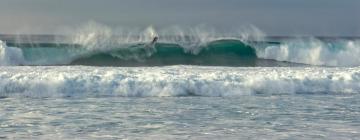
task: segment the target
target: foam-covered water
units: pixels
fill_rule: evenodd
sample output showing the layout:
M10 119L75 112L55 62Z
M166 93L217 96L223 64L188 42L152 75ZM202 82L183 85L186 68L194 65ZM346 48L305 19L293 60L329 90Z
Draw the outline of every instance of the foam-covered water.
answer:
M360 66L360 44L359 40L338 40L322 41L313 37L308 39L295 39L285 40L278 45L268 45L265 47L257 47L257 54L260 58L277 60L280 61L284 61L315 65L334 66Z
M345 139L356 139L360 137L360 104L360 98L359 94L347 95L320 95L303 94L299 95L243 96L237 98L199 97L133 98L44 98L37 99L29 98L10 98L0 99L0 139L6 139L131 139L255 139L328 139L332 140Z
M18 48L8 47L7 48L7 44L0 40L0 66L9 65L16 65L23 64L25 60L24 61L22 50Z
M7 97L17 96L40 97L57 97L72 96L79 97L115 96L132 97L195 96L219 97L248 95L257 94L358 94L360 91L360 68L331 68L309 67L305 68L301 67L295 68L285 67L281 68L279 67L269 68L263 67L253 68L209 67L185 66L157 67L96 67L74 66L61 66L43 67L0 67L0 92L2 96Z

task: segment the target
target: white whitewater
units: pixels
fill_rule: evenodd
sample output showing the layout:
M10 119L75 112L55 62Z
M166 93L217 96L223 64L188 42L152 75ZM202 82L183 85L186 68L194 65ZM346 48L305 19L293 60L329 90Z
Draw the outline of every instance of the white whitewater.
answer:
M23 56L22 50L18 48L8 47L5 42L4 42L0 40L0 66L17 65L19 65L24 64L25 60Z
M280 45L259 46L255 46L257 52L257 56L260 58L277 60L278 61L283 61L299 63L314 65L335 66L360 66L360 42L357 40L338 40L331 42L326 42L313 38L310 39L295 39L283 41Z
M321 94L325 93L330 94L360 93L360 68L322 68L317 67L301 68L247 68L213 67L180 66L160 67L143 67L125 68L103 67L67 66L48 67L0 67L0 92L2 96L28 96L32 97L75 96L123 96L127 97L170 96L235 96L257 94L298 94L306 93Z
M89 50L106 50L116 48L121 48L128 47L134 44L144 43L148 43L152 41L154 37L160 37L158 42L164 43L177 44L184 48L185 50L190 51L196 54L201 48L206 46L206 44L216 40L229 39L239 40L244 42L256 40L261 42L265 36L263 32L254 26L249 26L243 27L235 31L231 31L230 33L222 33L218 32L214 29L206 26L197 26L190 28L183 28L176 26L172 26L167 28L163 28L156 30L152 25L144 29L128 28L111 28L105 25L95 22L90 22L75 29L71 29L67 34L71 34L66 39L61 41L73 44L78 44Z

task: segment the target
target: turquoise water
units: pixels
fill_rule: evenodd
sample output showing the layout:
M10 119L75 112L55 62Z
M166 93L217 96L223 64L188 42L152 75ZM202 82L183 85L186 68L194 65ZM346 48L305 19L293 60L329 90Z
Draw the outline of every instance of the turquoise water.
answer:
M272 67L285 66L289 67L294 66L314 65L319 66L360 66L360 58L358 54L360 53L359 40L354 39L350 40L345 39L323 40L313 38L301 39L284 39L280 41L244 41L237 39L215 39L201 42L183 41L173 41L165 40L152 44L145 42L113 42L109 41L105 42L86 42L82 44L70 43L7 43L8 48L15 49L9 53L17 50L19 53L7 57L18 57L22 59L17 62L12 62L12 65L76 65L99 66L118 66L122 67L129 66L158 66L181 65L218 66L229 66L236 67L240 66L251 67Z

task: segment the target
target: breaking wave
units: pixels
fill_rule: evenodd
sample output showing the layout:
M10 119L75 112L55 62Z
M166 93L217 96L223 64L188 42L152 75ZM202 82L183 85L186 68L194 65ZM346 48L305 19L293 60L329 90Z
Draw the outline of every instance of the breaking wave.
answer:
M336 66L360 66L360 40L340 40L322 41L318 39L314 38L309 39L296 39L286 40L282 42L278 45L268 45L264 47L257 47L256 53L259 58L270 59L281 61L293 62L313 65Z
M16 65L23 64L24 62L23 54L21 49L13 47L7 47L6 43L0 40L0 66L12 65Z
M321 67L303 68L291 68L287 67L265 68L210 67L188 66L150 67L119 67L115 68L105 67L65 66L41 66L39 67L0 67L0 97L7 97L80 97L116 96L129 97L149 97L196 96L219 97L236 96L258 94L263 94L267 95L276 94L352 94L360 92L360 68L325 68Z
M272 40L257 28L252 26L243 29L237 32L223 33L216 32L215 30L204 27L199 27L187 29L176 27L159 30L149 27L144 30L131 29L133 30L119 29L115 30L103 25L96 23L90 23L80 28L76 29L69 35L56 42L34 43L1 43L0 65L79 65L102 66L152 66L175 65L194 65L217 66L298 66L302 64L309 65L334 66L360 66L360 41L356 39L348 39L334 38L330 39L306 38L288 38ZM160 37L157 43L151 43L154 37Z

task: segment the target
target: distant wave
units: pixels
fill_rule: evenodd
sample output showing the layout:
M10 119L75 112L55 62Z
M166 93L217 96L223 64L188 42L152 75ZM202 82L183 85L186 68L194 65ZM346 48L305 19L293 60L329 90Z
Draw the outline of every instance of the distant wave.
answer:
M127 30L115 31L108 27L97 23L91 23L75 30L59 43L9 43L6 45L3 41L1 44L0 65L79 65L102 66L153 66L176 65L194 65L217 66L298 66L302 64L309 65L332 66L360 66L360 41L355 39L339 39L335 38L328 40L313 38L286 39L270 40L265 40L265 34L255 27L251 26L238 32L224 33L219 33L210 29L203 28L183 29L175 27L165 30L156 31L153 27L149 27L142 31L138 30L131 31ZM159 37L158 43L150 44L154 37Z
M292 68L286 67L278 68L248 68L214 67L182 66L160 67L118 67L116 68L110 67L63 66L43 67L0 67L0 97L93 97L110 96L133 97L154 97L195 96L218 97L227 97L258 94L263 94L267 95L276 94L356 94L360 92L360 68L326 68L322 67L302 68Z
M17 47L9 47L4 43L1 44L1 65L79 65L102 66L151 66L174 65L196 65L219 66L301 66L301 64L328 66L360 66L360 41L340 40L332 42L324 42L316 39L308 40L288 40L276 43L260 42L247 43L236 40L223 40L215 40L190 49L182 47L180 44L160 43L156 43L153 47L141 42L133 44L122 44L119 46L106 46L106 49L89 49L81 45L75 44L55 44L47 43L32 45L34 44L10 44Z

